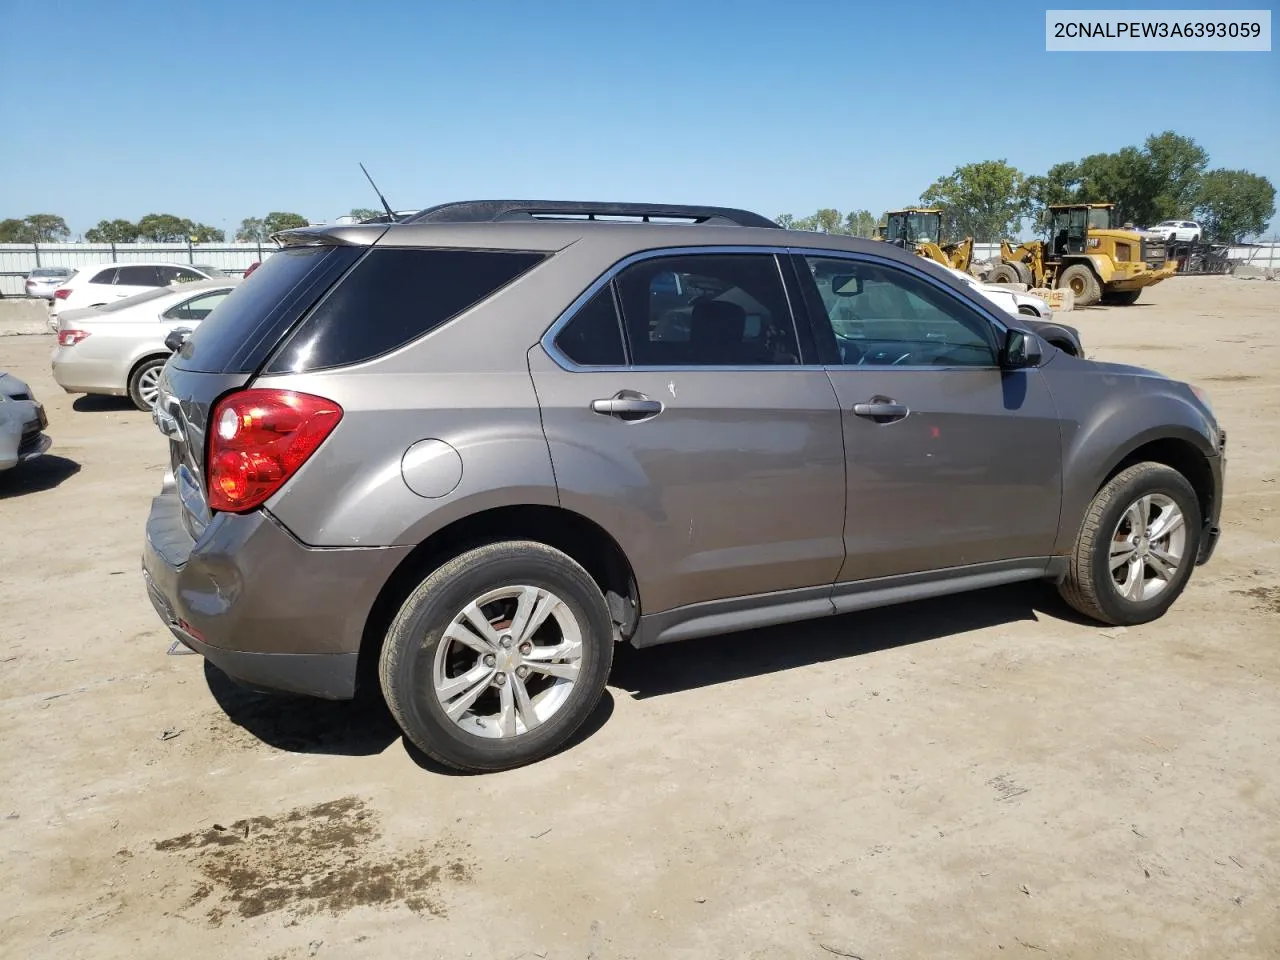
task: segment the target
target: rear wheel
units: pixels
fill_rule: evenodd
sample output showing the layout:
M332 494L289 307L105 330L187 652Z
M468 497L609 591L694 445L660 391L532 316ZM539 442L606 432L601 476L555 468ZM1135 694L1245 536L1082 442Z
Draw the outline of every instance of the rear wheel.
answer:
M1101 289L1097 277L1089 267L1083 264L1077 263L1066 267L1059 276L1056 287L1071 289L1077 306L1090 306L1097 303L1101 296Z
M152 357L139 364L134 370L129 378L128 387L129 396L137 408L144 411L153 410L158 396L158 386L161 373L167 358L161 357Z
M993 269L984 282L989 283L1018 283L1022 282L1015 268L1011 264L1002 263L993 268Z
M1163 464L1144 462L1123 470L1102 488L1092 502L1079 531L1068 574L1058 589L1065 600L1080 613L1105 623L1129 625L1143 623L1161 617L1182 592L1191 574L1200 545L1201 519L1198 497L1188 481L1180 473Z
M458 556L431 573L406 600L388 631L380 659L380 680L386 702L407 737L428 756L446 765L471 772L498 771L540 760L563 746L599 704L612 662L614 631L601 590L584 569L566 554L538 542L510 541L483 546Z
M1141 291L1140 289L1131 291L1115 291L1103 294L1103 303L1111 305L1131 305L1139 299Z

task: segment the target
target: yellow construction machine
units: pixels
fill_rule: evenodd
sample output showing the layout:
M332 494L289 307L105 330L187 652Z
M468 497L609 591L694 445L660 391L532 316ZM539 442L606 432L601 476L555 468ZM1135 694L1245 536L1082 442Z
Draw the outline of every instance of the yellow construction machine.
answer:
M1048 209L1051 216L1049 241L1033 240L1015 246L1007 240L1001 242L1001 261L985 279L990 283L1024 283L1033 288L1070 288L1077 306L1087 306L1100 302L1111 304L1133 304L1139 297L1142 289L1162 281L1177 271L1176 261L1169 261L1157 266L1148 260L1148 243L1137 232L1113 228L1113 203L1052 205Z
M910 208L902 210L891 211L886 214L886 223L878 229L878 238L911 250L942 265L967 272L971 262L974 241L972 237L953 243L944 244L941 240L941 210L933 208Z

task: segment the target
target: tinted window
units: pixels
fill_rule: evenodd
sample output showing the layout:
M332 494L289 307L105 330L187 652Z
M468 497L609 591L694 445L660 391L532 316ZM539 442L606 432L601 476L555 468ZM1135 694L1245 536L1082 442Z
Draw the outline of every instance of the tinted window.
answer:
M543 254L525 252L374 248L302 323L268 367L273 371L315 370L360 362L379 356L424 335L505 286L544 258ZM270 260L245 282L250 284L270 265Z
M229 294L230 290L218 290L186 301L171 308L164 315L167 319L198 321L203 321Z
M956 297L903 270L880 263L810 256L801 259L808 268L812 309L829 322L843 365L951 366L994 366L996 359L991 323Z
M154 286L163 285L157 274L156 268L152 266L123 266L118 269L117 285L148 286Z
M96 284L102 284L107 285L114 284L118 268L114 267L100 271L89 282Z
M623 270L618 280L624 318L634 366L735 366L796 364L800 362L796 336L776 260L769 254L669 256L642 261Z
M617 366L626 363L620 323L614 297L612 285L607 284L584 305L577 312L556 338L556 346L573 362L584 365Z
M174 265L162 265L155 268L161 282L166 285L178 282L186 282L206 279L203 275L191 269Z
M363 252L363 248L343 246L309 246L282 249L273 253L253 275L234 289L209 321L199 325L172 362L183 369L205 372L247 373L257 369L293 324Z

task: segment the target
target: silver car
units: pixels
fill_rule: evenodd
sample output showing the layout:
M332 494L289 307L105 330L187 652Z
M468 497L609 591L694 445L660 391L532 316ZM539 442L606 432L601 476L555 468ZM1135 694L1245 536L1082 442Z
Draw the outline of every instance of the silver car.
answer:
M140 410L150 410L154 404L159 373L171 352L165 344L166 337L175 330L194 330L242 280L228 277L157 288L102 306L68 311L58 317L58 342L52 356L52 376L69 393L129 396Z
M24 286L27 297L46 299L50 301L54 300L54 291L72 277L77 272L71 267L36 267L25 279Z
M51 438L43 432L47 424L47 418L42 405L35 398L30 388L26 383L7 373L0 372L0 472L10 469L21 463L38 457L47 451L51 445Z

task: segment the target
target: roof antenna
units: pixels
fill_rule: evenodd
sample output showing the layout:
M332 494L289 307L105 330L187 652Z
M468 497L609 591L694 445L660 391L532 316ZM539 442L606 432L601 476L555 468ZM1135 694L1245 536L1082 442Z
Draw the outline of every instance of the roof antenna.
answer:
M359 165L366 178L377 195L387 213L390 222L397 222L397 217L379 190L361 161Z

